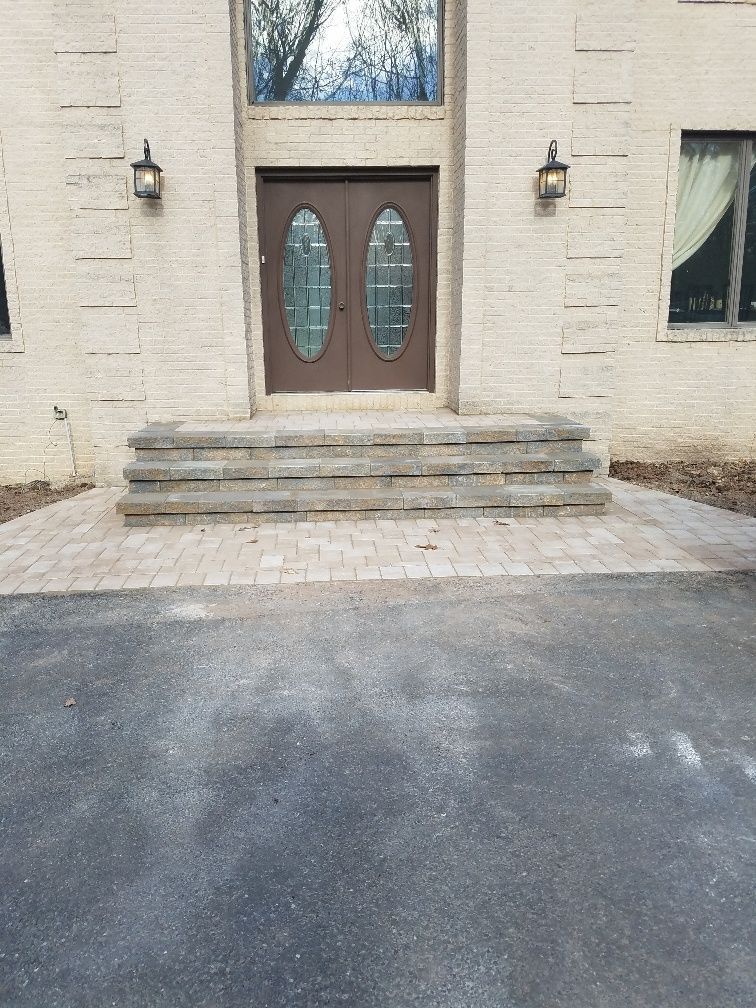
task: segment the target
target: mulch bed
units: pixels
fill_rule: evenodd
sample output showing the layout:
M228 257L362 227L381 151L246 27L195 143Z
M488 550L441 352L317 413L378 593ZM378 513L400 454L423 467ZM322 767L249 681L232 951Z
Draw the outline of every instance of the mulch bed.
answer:
M678 495L702 503L756 517L756 462L750 461L730 462L690 462L680 461L652 463L633 461L613 461L610 466L610 475L618 479L668 493Z
M86 482L74 482L61 486L53 487L49 482L41 481L35 481L30 483L6 486L0 486L0 523L8 521L46 506L71 497L93 488L94 484Z

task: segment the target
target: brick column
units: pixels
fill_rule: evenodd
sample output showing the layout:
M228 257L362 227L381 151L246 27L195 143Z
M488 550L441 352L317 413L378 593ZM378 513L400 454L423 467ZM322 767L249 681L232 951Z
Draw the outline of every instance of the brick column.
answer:
M96 479L107 484L119 480L129 431L147 421L128 202L114 5L104 0L61 0L58 5L55 45L58 76L58 99L64 124L67 187L69 191L78 306L80 310L80 344L86 358L86 378L91 404L91 420Z
M571 151L572 162L565 285L565 301L559 391L565 410L590 421L606 455L610 431L611 401L614 388L614 352L617 346L623 317L626 230L627 178L633 86L632 81L635 18L633 0L580 0L576 21Z
M82 347L87 355L97 481L115 483L128 456L127 435L152 420L244 418L250 413L237 179L230 18L228 0L207 0L199 6L168 0L157 6L150 0L60 0L56 43L61 114L66 118L68 177L71 209L75 220L75 250ZM130 162L142 156L143 137L150 139L154 159L164 168L162 201L139 200L132 195Z

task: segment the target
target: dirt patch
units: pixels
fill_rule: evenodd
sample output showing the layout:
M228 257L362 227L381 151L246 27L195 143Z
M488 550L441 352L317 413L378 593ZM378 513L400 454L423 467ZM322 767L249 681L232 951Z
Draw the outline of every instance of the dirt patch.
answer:
M676 461L664 463L650 463L634 461L613 461L610 466L610 475L615 478L743 514L756 517L756 462L749 461L735 462L692 462Z
M28 484L20 484L0 487L0 523L6 522L61 500L66 499L93 488L93 484L85 482L77 482L55 487L48 482L40 481L35 481Z

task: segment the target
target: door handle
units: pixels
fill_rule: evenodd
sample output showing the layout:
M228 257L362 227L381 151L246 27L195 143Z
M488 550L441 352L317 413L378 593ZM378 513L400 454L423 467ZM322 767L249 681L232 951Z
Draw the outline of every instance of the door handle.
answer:
M342 311L345 309L345 304L343 301L338 303L338 309Z

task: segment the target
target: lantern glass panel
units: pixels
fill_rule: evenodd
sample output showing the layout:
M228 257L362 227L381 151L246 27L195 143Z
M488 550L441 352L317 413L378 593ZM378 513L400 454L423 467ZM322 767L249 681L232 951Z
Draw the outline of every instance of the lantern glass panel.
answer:
M552 169L547 174L547 181L546 185L548 194L556 196L564 194L565 188L565 184L564 171L560 169Z
M550 168L546 165L539 173L539 195L544 198L560 197L565 195L566 191L566 170L563 168Z
M160 188L158 179L158 175L154 168L148 167L141 167L136 169L135 174L135 188L138 194L147 197L159 195Z

